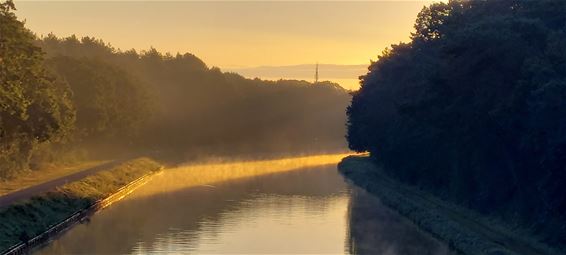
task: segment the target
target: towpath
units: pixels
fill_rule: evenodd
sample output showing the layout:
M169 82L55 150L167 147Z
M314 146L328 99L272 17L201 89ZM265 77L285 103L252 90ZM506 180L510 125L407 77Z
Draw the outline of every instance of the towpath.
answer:
M96 173L101 171L110 169L128 160L129 159L122 159L120 160L116 160L83 169L70 174L66 175L41 183L31 186L12 192L6 194L0 195L0 208L4 207L13 203L19 201L30 198L35 195L51 190L59 186L65 185L67 183L79 180L88 176Z

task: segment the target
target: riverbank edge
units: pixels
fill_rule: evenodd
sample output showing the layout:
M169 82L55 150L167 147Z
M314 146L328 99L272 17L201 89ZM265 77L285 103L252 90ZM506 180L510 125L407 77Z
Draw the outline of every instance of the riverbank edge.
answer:
M26 254L36 248L49 243L52 239L68 230L77 223L85 222L90 217L98 211L103 209L120 200L149 181L155 175L161 173L164 167L160 164L148 158L138 158L123 163L111 169L87 177L81 180L67 184L63 187L70 185L81 185L82 181L90 177L96 177L101 174L112 175L124 174L124 168L127 168L128 164L133 165L140 161L146 161L150 163L145 169L135 169L144 173L140 176L128 176L132 179L127 180L126 184L118 186L108 194L101 198L99 198L90 203L83 209L74 210L73 213L65 215L63 220L50 226L44 231L25 242L20 242L0 252L0 254L7 255ZM29 203L41 196L46 196L45 193L18 203L19 204ZM63 192L59 188L54 191L49 191L53 193Z
M390 178L366 155L356 155L345 157L338 165L338 170L349 182L373 194L377 195L384 204L400 213L421 228L449 245L452 250L462 254L479 254L516 255L524 253L510 250L496 240L492 240L473 230L468 226L453 219L450 215L456 212L472 218L478 216L468 210L441 200L433 195ZM559 254L548 247L542 247L540 243L536 248L544 251L536 254Z

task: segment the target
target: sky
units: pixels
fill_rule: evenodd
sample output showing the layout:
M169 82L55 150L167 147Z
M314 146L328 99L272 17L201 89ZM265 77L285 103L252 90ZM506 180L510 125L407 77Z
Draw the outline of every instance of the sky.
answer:
M428 1L374 1L370 2L344 1L182 1L21 1L15 0L18 18L26 21L26 26L40 36L51 32L58 36L92 36L102 39L117 48L142 50L153 47L163 52L178 53L189 52L202 59L208 65L231 71L246 70L246 77L256 76L271 79L282 78L313 79L315 63L336 65L357 66L367 66L389 45L408 40L417 14ZM322 80L352 80L342 82L344 87L356 89L358 76L366 72L368 68L360 68L359 73L346 78L323 72L319 74ZM311 64L313 68L312 76L302 77L286 72L287 66ZM270 77L260 71L265 67L280 68L281 77Z

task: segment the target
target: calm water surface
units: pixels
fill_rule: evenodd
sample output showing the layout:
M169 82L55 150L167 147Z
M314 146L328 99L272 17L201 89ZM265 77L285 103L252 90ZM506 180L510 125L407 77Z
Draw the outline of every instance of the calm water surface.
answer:
M152 180L129 197L96 214L88 223L76 226L36 253L41 254L192 254L258 253L329 254L449 254L446 246L419 230L405 219L381 204L379 199L346 183L335 167L335 165L304 168L296 171L243 178L183 188L167 189L155 189L165 181L168 171Z

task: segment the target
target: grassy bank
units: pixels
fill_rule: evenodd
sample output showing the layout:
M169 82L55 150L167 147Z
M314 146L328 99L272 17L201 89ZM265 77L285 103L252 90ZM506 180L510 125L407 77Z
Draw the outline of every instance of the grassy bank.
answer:
M154 171L158 171L161 167L158 163L146 158L139 158L121 164L111 169L94 174L79 181L73 182L57 188L51 191L40 194L31 198L0 209L0 252L5 250L21 241L24 241L37 235L45 231L50 227L64 220L76 212L89 207L99 200L107 197L115 192L122 187L139 178Z
M111 161L99 160L95 160L91 161L84 161L67 166L68 165L56 165L45 167L40 170L24 172L17 176L8 180L0 180L0 195L3 195L50 181L59 178L76 173L95 166L110 162Z
M498 254L502 255L513 254L561 254L538 242L518 229L512 229L499 222L485 217L467 209L441 200L434 196L411 186L403 184L386 176L367 156L350 156L343 159L338 166L341 173L356 185L380 197L383 203L397 211L411 220L419 226L447 243L455 250L464 254Z

